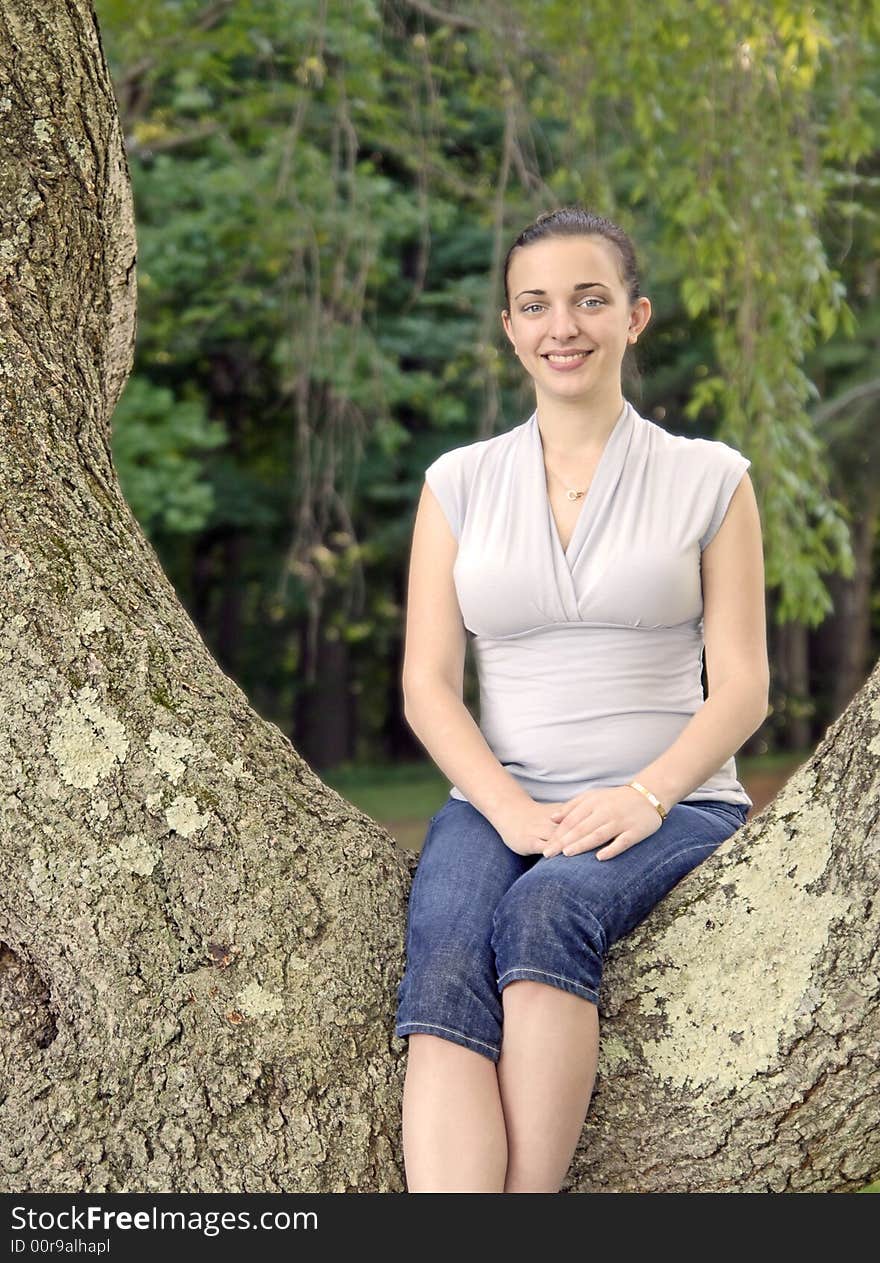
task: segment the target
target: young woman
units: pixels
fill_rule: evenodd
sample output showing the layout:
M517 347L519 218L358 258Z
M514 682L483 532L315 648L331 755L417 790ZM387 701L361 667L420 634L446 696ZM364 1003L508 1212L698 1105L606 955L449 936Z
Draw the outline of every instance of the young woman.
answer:
M409 1040L403 1108L404 1157L409 1191L559 1191L580 1136L593 1088L598 1052L598 996L606 948L643 920L662 897L744 823L752 801L737 778L733 755L766 717L768 684L761 524L746 457L722 442L677 436L641 416L621 392L621 361L651 319L651 303L641 295L633 245L620 227L575 205L543 215L517 238L505 259L503 327L535 389L536 409L528 420L501 434L448 451L428 468L413 531L403 683L407 721L453 788L428 828L409 898L406 969L398 991L396 1035ZM480 726L462 703L463 668L470 637L480 682ZM709 693L704 700L701 679L704 645Z

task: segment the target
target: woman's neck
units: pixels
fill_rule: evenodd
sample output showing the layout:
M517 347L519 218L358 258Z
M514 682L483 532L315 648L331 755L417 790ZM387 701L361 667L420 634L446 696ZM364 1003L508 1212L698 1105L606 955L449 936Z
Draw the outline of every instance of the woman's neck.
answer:
M595 399L580 398L569 400L555 396L549 396L540 390L536 392L537 421L545 454L551 458L555 456L563 461L589 455L603 448L624 408L626 402L619 388L610 390Z

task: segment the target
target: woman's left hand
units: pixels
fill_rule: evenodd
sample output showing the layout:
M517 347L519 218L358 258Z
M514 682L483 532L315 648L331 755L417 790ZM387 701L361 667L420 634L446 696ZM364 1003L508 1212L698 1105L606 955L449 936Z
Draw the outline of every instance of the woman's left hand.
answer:
M612 858L656 832L663 822L658 812L639 791L627 785L586 791L563 803L550 817L558 822L542 853L545 858L561 853L569 856L602 846L595 857L600 860Z

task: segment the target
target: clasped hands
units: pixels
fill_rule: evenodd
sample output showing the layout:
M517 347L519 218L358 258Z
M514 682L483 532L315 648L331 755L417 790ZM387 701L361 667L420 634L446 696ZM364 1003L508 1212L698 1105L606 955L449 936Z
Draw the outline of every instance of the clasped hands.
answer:
M658 812L640 792L630 786L617 786L586 791L560 803L543 803L532 801L531 805L513 810L499 829L502 838L511 849L522 855L539 854L546 858L559 854L572 855L597 848L596 859L611 859L656 832L663 822Z

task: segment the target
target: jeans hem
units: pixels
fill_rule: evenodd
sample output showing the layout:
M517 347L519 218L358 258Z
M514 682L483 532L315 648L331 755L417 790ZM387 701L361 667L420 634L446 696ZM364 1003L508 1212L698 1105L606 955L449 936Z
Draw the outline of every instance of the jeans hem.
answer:
M481 1054L496 1063L500 1056L500 1048L464 1034L459 1031L436 1024L424 1022L406 1022L395 1026L395 1037L402 1038L411 1033L425 1033L439 1036Z
M515 967L506 971L496 979L496 984L500 991L510 982L517 980L543 980L559 989L582 996L594 1003L598 1003L598 992L572 979L546 971L527 967Z

